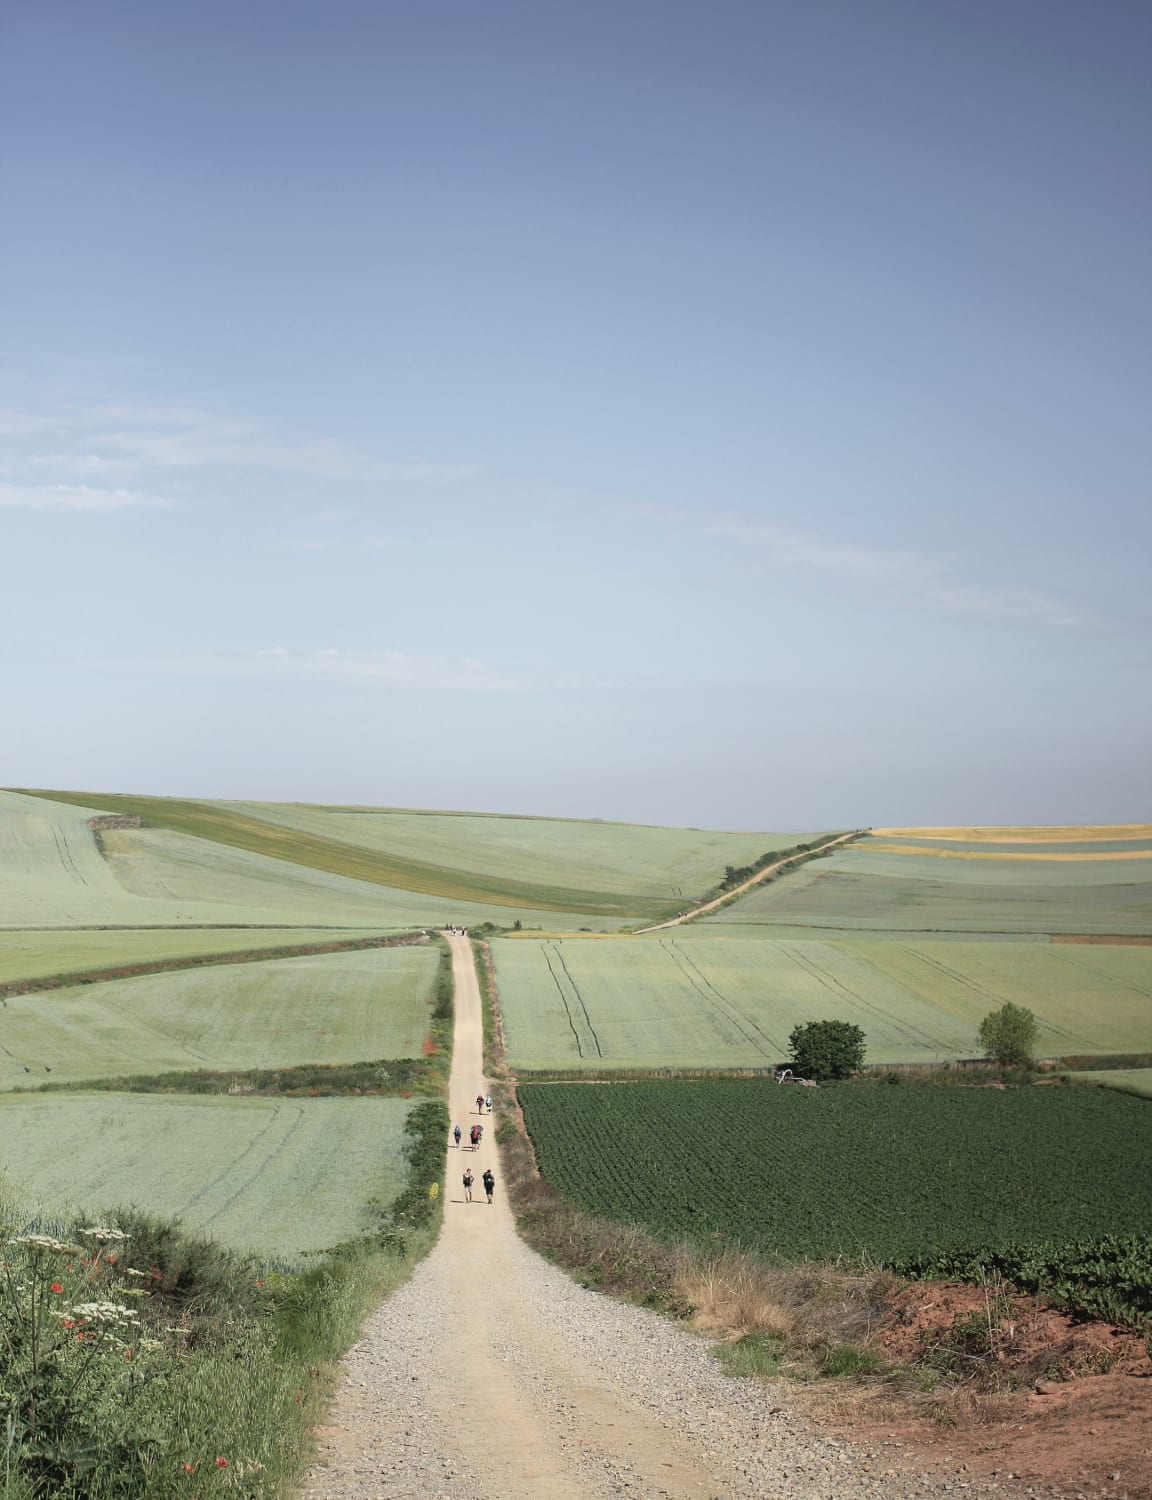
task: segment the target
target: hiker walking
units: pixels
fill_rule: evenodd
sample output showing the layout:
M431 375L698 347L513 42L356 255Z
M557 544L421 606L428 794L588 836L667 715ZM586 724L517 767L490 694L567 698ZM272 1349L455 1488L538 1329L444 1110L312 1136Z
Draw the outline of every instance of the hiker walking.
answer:
M476 1096L476 1110L477 1114L481 1114L483 1111L484 1101L484 1097L481 1093Z
M495 1177L490 1167L483 1172L482 1181L486 1194L488 1203L492 1205L495 1182Z
M470 1166L465 1169L462 1180L465 1196L465 1201L470 1204L473 1201L472 1196L472 1192L474 1181L474 1175Z
M491 1114L493 1105L493 1103L491 1095L487 1095L484 1102L488 1113Z
M460 1147L462 1132L460 1125L456 1124L453 1131L454 1141L456 1148Z
M473 1150L477 1149L479 1138L479 1127L475 1124L470 1127L470 1139Z

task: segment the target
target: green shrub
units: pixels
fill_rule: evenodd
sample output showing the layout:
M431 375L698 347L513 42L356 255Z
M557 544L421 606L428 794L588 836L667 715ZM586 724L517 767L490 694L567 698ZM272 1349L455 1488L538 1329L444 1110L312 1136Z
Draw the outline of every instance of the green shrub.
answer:
M1038 1032L1035 1016L1030 1009L1007 1002L999 1009L988 1014L981 1022L978 1029L979 1042L986 1054L1003 1067L1027 1067L1033 1060Z
M792 1067L806 1077L819 1081L847 1078L862 1069L865 1052L864 1032L857 1026L843 1021L826 1020L811 1022L794 1027L789 1037Z

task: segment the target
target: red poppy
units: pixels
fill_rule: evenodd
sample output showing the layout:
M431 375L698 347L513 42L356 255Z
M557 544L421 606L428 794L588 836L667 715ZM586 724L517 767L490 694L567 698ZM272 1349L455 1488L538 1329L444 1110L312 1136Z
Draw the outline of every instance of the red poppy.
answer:
M63 1293L64 1288L59 1282L54 1282L50 1285L50 1289L54 1294L59 1294Z
M229 1465L229 1460L222 1457L217 1457L215 1460L215 1466L219 1468L227 1468Z
M191 1475L195 1473L198 1466L187 1462L183 1463L183 1469L186 1474Z

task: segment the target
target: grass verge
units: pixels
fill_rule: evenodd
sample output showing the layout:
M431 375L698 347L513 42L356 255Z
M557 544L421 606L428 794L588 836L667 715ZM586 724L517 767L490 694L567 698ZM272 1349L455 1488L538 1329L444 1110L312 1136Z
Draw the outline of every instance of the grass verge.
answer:
M367 1309L401 1282L435 1237L439 1221L447 1109L439 1099L418 1106L409 1118L409 1183L397 1201L379 1210L373 1230L308 1264L278 1266L234 1254L138 1211L124 1212L97 1226L30 1222L8 1203L0 1206L9 1221L6 1261L0 1276L0 1500L168 1500L178 1495L272 1497L287 1494L309 1464L312 1428L322 1416L335 1381L335 1362L354 1339Z

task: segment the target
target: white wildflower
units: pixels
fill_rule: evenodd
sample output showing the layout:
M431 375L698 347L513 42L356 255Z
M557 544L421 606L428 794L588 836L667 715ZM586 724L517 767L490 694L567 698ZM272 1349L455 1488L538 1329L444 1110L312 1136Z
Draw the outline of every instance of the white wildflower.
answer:
M36 1234L28 1234L8 1240L9 1244L23 1246L33 1252L41 1252L71 1255L79 1255L83 1253L79 1247L73 1246L49 1236Z
M75 1305L71 1310L72 1316L88 1324L100 1326L127 1326L140 1323L139 1314L133 1309L122 1305L109 1302L92 1302Z
M127 1241L131 1236L114 1228L102 1226L91 1226L78 1231L80 1236L96 1240L99 1244L106 1244Z

